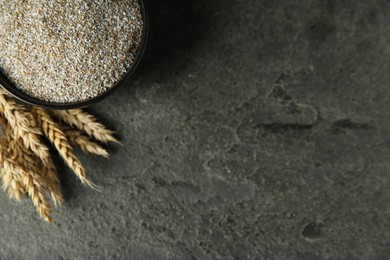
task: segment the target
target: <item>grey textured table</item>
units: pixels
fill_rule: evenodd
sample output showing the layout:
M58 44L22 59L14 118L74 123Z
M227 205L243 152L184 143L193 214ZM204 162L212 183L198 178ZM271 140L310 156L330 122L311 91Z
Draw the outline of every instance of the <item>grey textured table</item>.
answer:
M47 224L39 219L29 200L19 204L9 201L2 191L0 202L0 259L378 259L390 259L390 2L383 0L349 0L343 1L207 0L146 0L149 7L151 22L150 43L140 68L127 85L103 102L90 109L119 132L124 145L110 147L111 160L80 155L92 180L103 188L102 194L83 186L65 168L62 172L62 182L67 201L64 206L56 211L54 224Z

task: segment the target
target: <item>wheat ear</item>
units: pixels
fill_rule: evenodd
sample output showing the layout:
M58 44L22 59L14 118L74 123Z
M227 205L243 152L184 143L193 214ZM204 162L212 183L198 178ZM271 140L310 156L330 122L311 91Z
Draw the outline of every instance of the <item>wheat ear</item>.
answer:
M25 165L29 165L23 161L23 154L20 153L18 147L17 149L16 141L13 139L7 139L8 143L8 146L7 153L10 157L14 164L21 168L26 169ZM15 177L17 176L11 175L13 176L9 192L10 197L14 198L19 201L23 195L24 194L26 194L26 190L25 190L20 178Z
M10 148L11 145L15 146L14 150L18 152L17 153L19 158L18 162L26 169L34 174L38 174L45 178L46 182L46 187L50 194L55 206L60 206L63 202L63 197L59 180L57 172L51 157L48 157L47 163L43 165L41 161L37 160L36 156L29 150L24 147L24 146L13 139L10 142Z
M107 142L120 142L113 136L114 132L108 129L102 124L98 122L95 117L87 113L80 109L73 109L71 110L60 110L52 111L52 114L65 123L80 130L84 132L89 136L94 138L99 141L106 143Z
M10 198L15 200L19 202L20 202L24 195L26 194L25 189L22 184L20 180L14 179L13 179L11 183L11 188L13 188L9 190L9 194Z
M45 178L47 183L47 187L50 193L50 194L55 206L61 206L64 200L59 179L58 177L58 173L54 163L51 157L49 157L49 159L46 165L44 165L44 170L43 168Z
M20 176L22 174L22 170L18 168L18 167L14 161L7 157L4 151L7 149L5 142L1 142L0 145L2 146L1 149L0 159L1 163L1 173L2 185L3 189L7 192L10 198L14 198L18 200L19 197L23 196L20 194L20 190L16 188L15 178L14 174L15 174L17 170Z
M24 184L26 189L36 208L41 217L47 221L48 222L52 222L52 217L51 219L50 214L51 208L49 202L45 194L45 188L42 184L44 183L43 179L38 175L36 174L28 173L28 174L22 177L23 183Z
M0 111L4 116L13 130L13 134L15 139L21 138L25 147L32 150L43 162L46 162L49 155L48 149L43 143L40 139L39 136L41 133L39 129L32 126L26 113L25 108L14 101L8 98L4 92L0 89Z
M83 135L81 131L80 130L70 129L64 129L64 132L70 143L72 145L75 147L80 148L83 152L88 153L99 155L104 157L107 158L109 157L107 150L102 147L98 144L94 142L87 136Z
M2 170L4 172L2 176L3 184L3 188L8 191L9 197L20 201L22 197L26 192L21 182L20 178L14 178L12 172L9 172L9 168L4 169L4 166ZM6 137L6 142L2 142L1 144L3 147L1 148L4 152L6 149L8 154L13 154L12 159L14 160L14 164L19 164L19 162L16 162L17 152L15 148L15 141L12 137L12 132L4 117L0 117L0 124Z
M12 139L10 142L10 147L15 146L14 150L18 153L18 162L26 169L34 174L39 174L45 179L46 183L46 187L51 196L55 206L61 206L64 200L58 175L57 170L51 157L48 157L45 165L29 150L24 147L22 143L21 143L16 140ZM26 193L26 191L23 192Z
M2 155L1 177L2 181L2 188L8 193L9 197L15 199L19 201L23 195L24 193L21 191L20 186L20 182L15 182L21 178L15 178L13 170L17 167L14 162L10 161L8 158L4 158L4 155Z
M51 156L48 156L46 164L42 164L44 163L35 157L37 156L30 150L25 147L24 146L20 139L16 139L12 137L12 131L7 123L4 118L0 118L0 122L4 129L9 143L9 148L13 148L19 155L19 162L27 169L36 173L43 172L43 176L45 179L47 188L50 194L55 206L61 206L64 200L59 179L57 170ZM25 194L26 192L21 184L20 186L20 181L15 180L17 187L18 185ZM29 114L33 117L30 120L36 124L33 114Z
M96 186L92 182L87 179L85 171L79 160L76 157L73 152L73 150L68 141L65 135L58 126L53 120L48 112L40 108L36 107L31 107L31 111L35 116L38 124L42 129L45 134L49 140L55 147L63 159L66 163L74 172L78 176L82 183L84 183L96 189Z
M2 171L1 171L3 182L4 187L12 187L12 180L17 179L21 179L27 192L31 198L40 216L47 221L50 222L52 221L50 214L51 208L44 191L44 181L38 174L34 174L23 169L8 156L4 149L7 145L4 141L0 141L0 160L2 164Z

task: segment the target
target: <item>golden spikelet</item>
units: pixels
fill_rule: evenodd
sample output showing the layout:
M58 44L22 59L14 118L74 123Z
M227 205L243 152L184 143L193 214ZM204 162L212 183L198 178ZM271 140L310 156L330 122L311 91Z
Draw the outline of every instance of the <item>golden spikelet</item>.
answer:
M10 198L15 200L17 201L21 201L22 197L26 194L25 189L22 184L20 180L14 179L13 179L11 183L11 190L10 188L8 192Z
M5 133L9 145L8 149L13 150L11 154L17 154L19 158L19 162L27 169L36 173L43 171L43 175L46 180L47 188L56 207L57 206L61 206L64 200L62 193L58 176L57 170L51 157L47 158L47 165L41 165L40 161L32 151L24 147L23 143L20 142L21 139L16 139L12 138L12 132L9 125L2 116L0 119L0 123ZM24 194L26 193L23 186L19 180L15 180L15 186L19 187L20 191ZM32 115L30 121L36 122ZM15 194L19 192L15 192Z
M39 135L41 135L41 131L37 128L32 125L28 117L25 108L17 103L6 96L3 91L0 91L0 111L8 122L12 129L13 133L15 139L21 138L25 147L32 150L44 163L49 156L48 149L44 143L40 140Z
M11 148L11 145L15 146L14 150L17 151L18 157L18 162L26 169L34 174L38 174L45 178L46 184L47 189L50 194L55 206L60 206L63 202L63 196L61 191L60 184L57 172L54 163L50 157L48 157L47 164L43 165L38 159L31 151L27 149L21 144L13 140L9 143Z
M32 173L27 171L21 167L13 160L9 157L5 150L7 148L7 144L2 140L0 143L0 161L2 166L1 173L1 177L3 181L3 188L7 190L12 189L18 188L17 186L13 186L13 180L21 180L27 193L28 193L32 200L40 216L47 221L51 222L52 220L50 216L51 208L49 203L45 194L44 180L37 174ZM8 193L13 197L12 191Z
M20 152L17 145L16 144L17 141L14 139L7 139L8 145L7 153L14 162L16 164L20 167L24 169L28 168L25 166L29 166L29 162L25 162L23 159L24 156ZM24 194L26 194L24 187L21 182L21 178L14 178L11 183L11 188L9 192L10 197L15 199L19 201L23 195Z
M102 124L98 122L95 117L85 112L80 109L73 109L71 110L62 110L50 111L53 115L65 123L80 130L84 132L89 136L94 138L97 140L105 143L110 142L120 142L113 136L114 132L108 129Z
M33 202L40 216L48 222L52 222L52 218L50 216L51 209L50 204L45 194L45 188L43 185L44 181L43 180L39 175L30 173L28 174L23 176L22 179L24 185L26 190Z
M8 149L8 145L5 141L1 140L0 143L0 161L4 170L4 174L10 174L10 176L21 176L25 174L25 170L12 158L9 155L7 151ZM2 184L6 187L9 187L11 184L10 180L6 179L9 180Z
M13 178L12 173L4 169L2 169L3 173L2 177L4 190L7 190L10 198L20 201L20 200L25 193L23 186L21 183L20 179ZM13 147L14 142L15 144L15 140L11 138L12 136L11 130L9 126L3 117L0 117L0 124L2 127L3 131L5 135L6 141L2 143L2 148L3 152L6 148L9 154L15 154ZM6 143L7 142L8 146L6 147Z
M74 172L78 176L82 183L84 183L92 187L96 187L92 182L87 179L85 171L79 160L76 157L73 152L73 150L68 141L65 135L58 126L53 120L48 112L40 108L36 107L32 107L31 110L35 117L38 124L42 129L45 134L49 140L56 148L60 155L66 163Z
M2 187L8 194L8 195L11 199L15 199L18 200L17 198L21 197L23 195L20 195L18 190L14 189L13 182L14 184L14 178L15 178L10 171L9 168L1 167L1 173Z
M7 191L11 198L12 196L12 190L11 192L12 186L12 182L14 178L12 170L14 169L13 163L9 161L10 160L3 155L1 155L1 159L2 165L1 170L2 188L6 191Z
M48 162L43 168L44 175L43 173L43 175L46 180L47 184L47 188L50 193L50 194L55 206L61 206L64 200L59 179L57 170L53 161L51 157L50 156Z
M107 150L102 147L98 144L94 142L87 136L83 135L81 131L80 130L70 129L64 129L64 132L70 143L72 145L75 147L80 148L83 152L87 153L94 154L108 158L109 156Z

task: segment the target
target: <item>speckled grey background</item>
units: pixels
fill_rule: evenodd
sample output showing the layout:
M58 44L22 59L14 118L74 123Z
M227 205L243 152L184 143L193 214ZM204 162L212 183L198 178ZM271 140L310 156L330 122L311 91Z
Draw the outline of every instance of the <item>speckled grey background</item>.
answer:
M143 62L128 85L103 102L91 108L103 120L119 132L124 145L110 147L111 160L81 155L91 178L104 189L102 194L83 186L67 170L63 171L62 180L67 200L64 206L55 212L53 225L39 220L29 200L19 204L7 200L2 191L0 202L0 259L341 259L390 259L390 2L383 0L308 1L241 0L147 0L151 19L150 42Z

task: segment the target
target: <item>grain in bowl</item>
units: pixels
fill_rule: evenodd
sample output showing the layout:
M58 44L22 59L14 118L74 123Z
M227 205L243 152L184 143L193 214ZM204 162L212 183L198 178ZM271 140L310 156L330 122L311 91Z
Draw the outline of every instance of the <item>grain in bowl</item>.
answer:
M134 63L144 35L144 20L140 0L54 0L50 1L28 0L9 0L0 2L0 70L14 86L24 93L38 100L53 103L63 104L81 102L97 97L107 91L123 78Z

